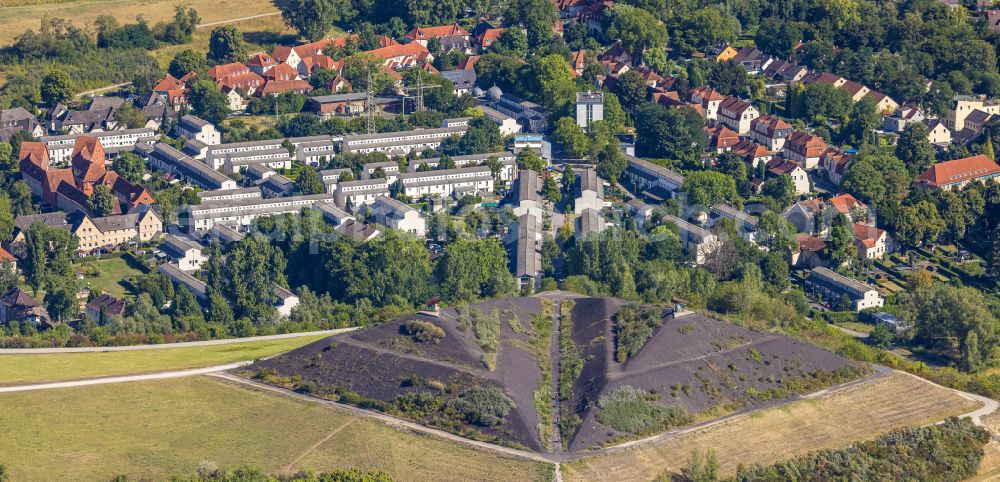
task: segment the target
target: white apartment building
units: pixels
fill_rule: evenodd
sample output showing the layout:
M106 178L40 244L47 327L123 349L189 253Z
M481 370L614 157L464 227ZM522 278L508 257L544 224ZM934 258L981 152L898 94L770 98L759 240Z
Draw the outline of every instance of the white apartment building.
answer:
M221 133L216 129L214 125L204 120L192 115L185 115L179 120L175 129L177 134L182 137L191 140L196 140L207 145L216 145L221 143Z
M137 152L146 157L148 166L154 169L170 173L204 189L213 190L233 190L238 188L236 181L210 168L205 164L186 155L170 146L163 143L159 143L154 146L143 144L137 145Z
M413 234L419 237L424 237L426 233L426 223L417 210L399 201L386 196L378 196L370 208L375 218L376 223Z
M111 154L133 151L137 143L142 142L152 144L156 143L159 138L154 129L149 128L133 129L98 132L92 132L86 135L92 137L97 137L106 153ZM49 152L50 161L54 164L70 163L74 146L79 135L60 135L43 137L38 140L45 143Z
M429 148L434 149L438 148L443 141L453 136L463 136L469 127L461 126L383 133L369 134L360 134L344 136L341 142L341 153L348 153L354 152L361 153L382 152L392 155L405 155L413 151L422 151Z
M389 183L384 179L370 179L368 180L347 181L338 183L334 192L334 198L337 205L342 208L356 209L363 205L373 203L378 196L389 196Z
M211 230L215 224L221 223L230 226L248 226L259 217L290 213L298 213L301 209L310 207L317 202L329 201L333 197L329 194L318 194L314 195L273 198L266 199L246 198L220 200L204 202L199 205L189 206L186 212L182 213L180 221L182 226L186 226L189 232L205 232Z
M431 196L453 196L458 197L466 194L491 193L494 188L494 183L492 173L488 167L480 166L478 167L460 168L399 174L404 194L413 198L419 198Z

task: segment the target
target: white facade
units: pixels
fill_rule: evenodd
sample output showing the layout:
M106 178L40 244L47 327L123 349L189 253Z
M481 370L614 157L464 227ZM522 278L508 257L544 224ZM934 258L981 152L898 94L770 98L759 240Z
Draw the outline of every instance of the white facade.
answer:
M425 220L421 218L417 210L398 201L385 196L379 196L371 206L371 209L377 223L396 229L410 233L420 237L424 237L426 233L426 225Z
M587 129L592 122L603 120L603 92L599 91L595 92L578 92L576 95L576 121L578 126Z
M192 115L188 115L181 118L176 127L177 134L187 139L199 141L207 145L216 145L221 143L221 133L210 123Z
M399 177L402 183L404 194L414 198L420 198L430 196L446 196L492 192L494 188L494 182L492 174L488 167L482 166L481 167L461 168L442 170L400 174Z
M153 128L140 128L138 129L118 130L102 132L92 132L86 136L97 137L105 151L109 153L132 150L138 142L154 143L158 140L158 136ZM41 137L40 141L45 143L49 153L50 161L54 164L70 163L74 146L79 135L62 135L58 136Z

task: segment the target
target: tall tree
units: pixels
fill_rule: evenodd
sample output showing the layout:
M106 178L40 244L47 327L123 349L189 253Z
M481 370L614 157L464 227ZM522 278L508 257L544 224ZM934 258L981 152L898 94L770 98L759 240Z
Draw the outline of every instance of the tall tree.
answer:
M905 163L912 176L920 174L932 165L935 159L934 149L929 142L929 131L927 126L920 122L909 122L905 127L898 140L895 150L895 155Z
M225 64L233 62L244 62L248 59L249 51L242 33L235 26L229 25L217 27L212 30L209 41L209 48L207 57L209 61L218 64Z
M343 0L282 0L275 3L281 12L286 24L298 31L301 36L311 41L320 40L338 22L352 19L358 14L351 1Z
M0 243L5 244L11 240L14 230L14 220L15 218L11 201L9 197L4 193L0 192Z
M640 74L634 70L629 70L619 76L614 85L618 99L624 108L631 110L647 100L647 85Z
M570 117L562 117L556 122L556 126L553 132L553 140L562 146L565 152L572 157L577 159L585 157L589 151L589 139L583 129L576 122L574 118Z
M908 247L917 247L936 242L946 230L946 223L941 217L935 204L929 201L925 200L910 206L905 206L901 209L896 222L896 231L897 237L901 243Z
M191 49L184 49L175 54L168 67L168 73L174 77L179 78L191 72L206 72L208 67L205 56Z
M114 213L117 201L114 195L108 187L102 184L93 187L93 191L87 202L87 206L94 217L104 217Z
M227 255L224 272L227 280L227 298L231 300L236 318L248 318L257 324L265 325L276 321L272 305L274 299L273 288L284 284L284 270L286 262L282 252L265 238L258 236L249 236L234 245Z
M72 98L74 89L73 83L68 74L62 70L57 70L45 75L42 79L40 89L42 99L46 104L54 106L56 104L66 102Z
M327 191L316 170L309 166L305 166L299 177L296 181L297 190L304 195L321 194Z
M686 177L683 190L687 197L686 202L693 206L701 206L707 209L719 203L725 203L738 208L742 208L743 200L736 188L735 180L731 177L716 171L698 171L690 174Z
M826 254L831 259L833 267L838 267L851 261L857 255L857 250L854 243L855 239L850 222L845 215L841 214L835 218L833 222L826 240Z
M212 81L208 79L199 79L189 88L187 96L189 102L195 114L201 118L213 124L217 124L226 118L230 112L225 95L220 92L218 86Z
M746 69L740 63L731 60L723 62L718 62L713 65L709 77L709 84L721 93L727 95L746 96L748 91L748 81Z
M113 160L112 168L118 175L133 183L137 183L141 181L144 172L145 164L142 158L131 152L122 152Z
M616 39L621 41L623 47L632 53L634 57L641 59L644 51L648 48L665 46L668 36L666 28L662 23L645 10L625 4L615 4L606 15L606 21L605 37L609 39Z

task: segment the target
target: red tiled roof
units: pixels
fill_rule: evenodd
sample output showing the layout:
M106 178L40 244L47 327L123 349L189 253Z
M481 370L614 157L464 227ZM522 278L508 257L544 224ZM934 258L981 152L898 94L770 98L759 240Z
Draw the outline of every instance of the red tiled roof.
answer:
M3 261L16 262L16 258L7 251L1 247L0 248L0 261Z
M295 80L298 76L298 71L293 67L286 63L282 63L270 69L263 74L263 78L270 80Z
M822 238L810 236L805 234L797 234L797 241L802 252L813 252L818 253L823 251L826 247L825 242Z
M429 52L427 48L415 42L412 43L388 46L368 51L366 53L380 59L387 60L399 57L405 57L422 58L426 56Z
M246 64L248 66L264 67L268 67L277 65L277 63L271 56L264 52L259 52L251 57Z
M457 65L456 70L474 70L475 64L477 63L481 56L477 55L472 55L467 57L461 62Z
M789 123L778 117L770 115L764 115L754 119L751 123L751 129L764 134L769 137L773 137L778 130L783 129L791 129L792 127Z
M755 159L772 155L772 152L762 145L759 144L748 139L743 139L732 148L732 152L738 154L748 162L752 162Z
M885 230L859 223L853 223L852 227L855 238L867 248L873 248L879 239L885 234Z
M181 81L169 74L164 79L160 81L153 87L152 92L166 92L170 90L183 89L184 85Z
M487 29L476 38L477 43L484 47L488 47L498 40L503 33L507 29L503 28L495 28L491 29Z
M865 207L865 205L849 194L844 193L831 198L828 200L828 204L834 207L839 212L845 214L849 214L854 207L858 206Z
M736 145L740 141L739 134L729 129L725 126L721 124L717 124L713 126L706 126L704 129L705 133L709 140L710 147L715 149L731 147Z
M778 176L789 174L798 168L800 168L799 164L793 161L784 159L780 157L774 157L767 163L766 168L768 172Z
M703 101L720 101L726 98L725 96L710 87L706 85L702 85L691 89L692 99L696 93Z
M208 76L214 80L219 81L230 76L244 75L251 72L247 66L239 62L234 62L227 64L214 66L209 69Z
M425 27L416 27L409 32L403 37L409 40L427 40L433 38L448 36L468 36L469 32L457 24L452 25Z
M826 142L821 137L807 133L803 131L795 131L787 138L785 147L791 151L808 158L817 157L827 150Z
M264 87L257 91L257 94L262 97L266 95L273 95L291 91L300 92L307 92L313 90L309 82L302 80L271 80L264 85Z
M23 161L27 159L31 162L41 167L47 167L50 159L46 143L30 141L32 142L22 142L21 144L19 156L19 161Z
M939 187L971 180L1000 173L1000 166L983 154L971 157L936 163L917 177L916 181L932 187Z

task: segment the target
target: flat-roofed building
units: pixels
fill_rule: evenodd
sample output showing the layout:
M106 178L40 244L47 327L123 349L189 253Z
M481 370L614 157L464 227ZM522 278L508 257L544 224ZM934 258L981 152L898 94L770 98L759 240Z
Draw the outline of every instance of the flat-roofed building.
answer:
M504 136L509 136L521 132L522 126L512 117L488 106L480 106L478 107L483 113L485 118L497 124L500 131Z
M603 183L594 169L584 169L577 174L575 188L574 213L579 214L588 209L599 211L604 207L604 196Z
M413 151L421 152L426 149L437 149L443 141L453 136L463 136L468 129L468 125L442 128L420 129L408 131L393 132L370 134L358 134L345 136L341 141L341 153L364 153L381 152L391 155L405 155Z
M661 202L667 199L675 198L683 186L684 180L683 176L671 170L640 158L628 155L624 155L628 165L623 177L634 187L635 191L656 202Z
M180 223L190 232L197 232L201 233L211 230L215 224L222 223L232 227L243 227L248 226L259 217L285 214L298 213L301 209L310 207L317 202L329 201L334 197L329 194L260 199L250 198L230 199L204 202L199 205L188 206L187 210L181 214Z
M495 157L500 163L501 167L498 176L498 180L504 182L510 182L517 178L517 172L516 155L511 151L501 151L497 152L456 156L449 157L457 168L486 165L489 159ZM421 167L426 164L430 169L437 169L440 164L441 158L428 158L426 159L413 159L409 163L407 172L418 172Z
M384 179L371 179L367 180L362 180L339 182L336 186L334 197L337 205L343 208L352 209L356 209L363 205L369 204L375 201L376 197L389 195L389 183Z
M136 129L116 130L103 132L99 131L86 134L86 137L97 137L106 154L112 155L124 152L134 152L136 144L141 142L152 144L156 143L160 137L153 128L138 128ZM77 139L83 135L63 135L40 137L39 141L45 144L49 152L50 162L54 164L68 163L72 158Z
M376 223L413 234L419 237L424 237L426 233L426 223L417 210L399 201L386 196L379 196L370 207L375 219Z
M494 186L492 173L488 166L449 169L400 174L399 178L402 184L404 194L413 198L421 198L431 196L453 196L458 197L468 194L477 194L492 193Z
M363 165L361 175L363 179L383 178L390 184L394 183L396 180L400 171L398 162L392 161L385 161L383 162L379 162L367 163ZM376 176L379 172L381 171L382 176Z
M717 237L709 231L701 227L674 216L665 214L663 217L665 222L669 222L677 227L683 249L692 257L696 264L701 265L707 261L707 257L713 253L719 246L719 241Z
M181 271L196 271L200 269L203 263L207 261L207 256L203 254L202 246L191 240L171 234L168 234L159 248Z
M285 138L222 144L210 146L206 155L206 164L213 169L219 169L225 166L228 158L231 164L241 166L252 163L269 164L273 162L280 162L272 159L285 158L289 162L294 159L303 162L314 164L322 157L332 158L334 147L339 140L327 135ZM288 144L295 148L293 154L286 148ZM283 157L279 149L284 150ZM247 159L251 162L242 162ZM282 166L273 166L279 168Z
M842 275L824 267L815 267L805 280L806 286L816 294L822 295L829 303L836 305L845 295L850 301L850 309L857 312L867 308L883 306L884 300L877 290L873 287L851 278Z
M236 181L212 169L207 165L188 156L170 146L163 143L159 143L152 147L147 144L141 145L137 148L146 157L149 167L172 174L200 187L211 190L231 190L239 188Z
M186 115L181 117L175 129L176 133L180 136L187 139L200 141L206 145L216 145L221 143L221 133L216 129L214 125L202 119L192 115Z
M215 190L202 191L198 193L198 197L203 201L212 201L230 199L253 198L261 199L261 189L255 186L253 187L239 188L235 189Z

